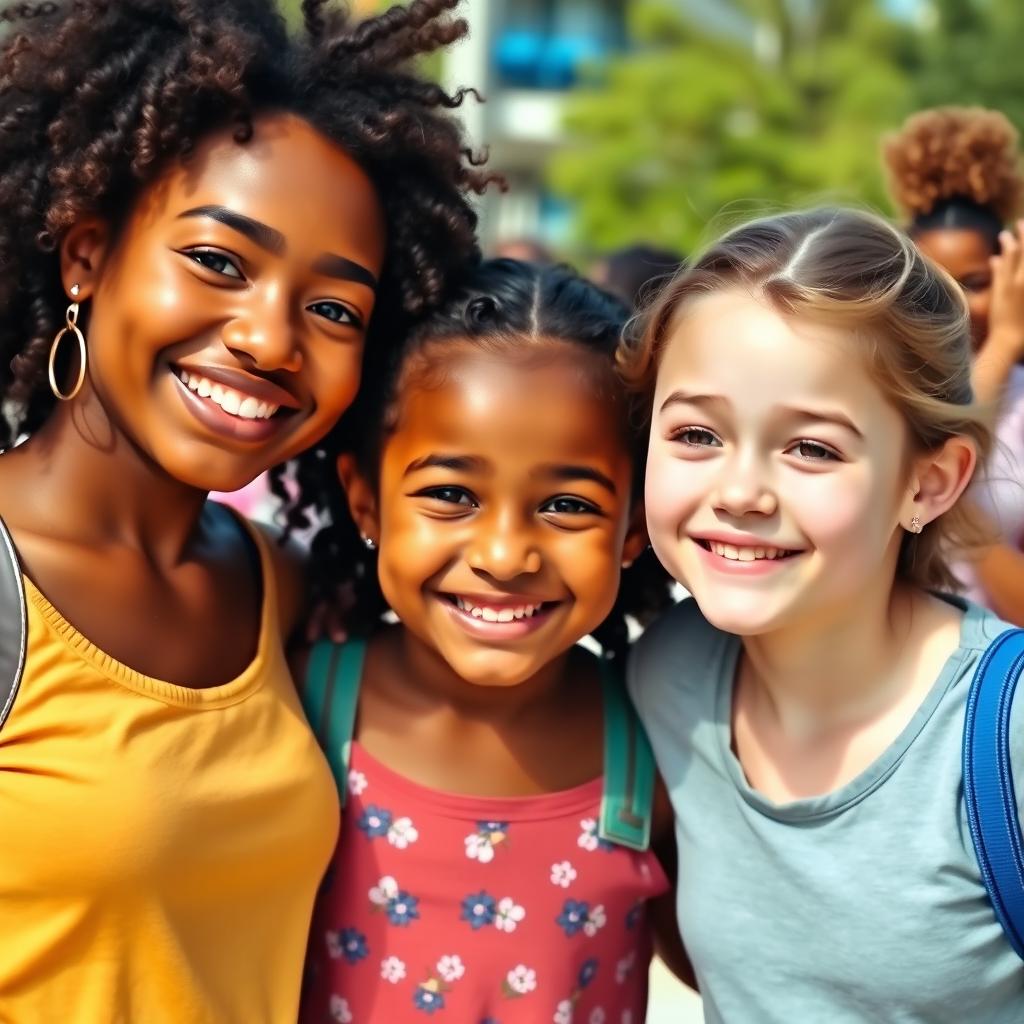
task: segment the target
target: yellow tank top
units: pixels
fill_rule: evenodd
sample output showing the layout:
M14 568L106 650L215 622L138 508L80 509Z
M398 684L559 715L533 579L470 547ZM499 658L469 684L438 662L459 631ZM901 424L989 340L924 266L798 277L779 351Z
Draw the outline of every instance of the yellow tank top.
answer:
M141 675L105 654L75 630L27 579L29 641L26 671L10 718L0 733L0 1021L4 1024L294 1024L314 894L336 841L340 814L330 771L303 717L287 668L280 640L273 571L264 537L252 531L260 552L264 593L257 656L237 679L216 688L192 689Z

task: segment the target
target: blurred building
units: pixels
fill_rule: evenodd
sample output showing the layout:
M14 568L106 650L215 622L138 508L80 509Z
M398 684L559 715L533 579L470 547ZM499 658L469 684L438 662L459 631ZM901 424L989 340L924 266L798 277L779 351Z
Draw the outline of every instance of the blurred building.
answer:
M512 238L532 238L557 247L568 233L572 211L545 190L542 171L548 155L561 141L564 98L586 71L625 47L625 0L466 0L459 11L470 23L470 37L446 55L445 76L447 86L473 85L486 96L486 104L467 103L462 112L475 146L489 146L492 166L507 176L511 190L504 196L491 195L483 201L481 229L485 246Z

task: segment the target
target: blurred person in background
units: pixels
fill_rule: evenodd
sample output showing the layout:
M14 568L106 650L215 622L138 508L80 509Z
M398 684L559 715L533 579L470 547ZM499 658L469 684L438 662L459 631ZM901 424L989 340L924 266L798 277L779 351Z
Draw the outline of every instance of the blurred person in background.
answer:
M596 264L590 276L595 283L609 291L636 310L653 299L660 287L666 284L684 262L684 258L678 253L646 244L640 243L615 250Z
M546 245L539 240L526 237L506 239L495 246L493 254L494 258L501 258L512 259L542 265L550 265L556 262L554 255Z
M1024 256L1021 239L1023 221L1016 222L1016 230L1006 228L1020 212L1024 180L1021 173L1017 132L1002 113L982 108L943 107L916 113L884 143L883 152L893 198L906 217L908 232L923 253L948 272L963 289L970 311L975 360L974 389L979 400L993 403L997 410L997 447L980 483L971 494L1002 540L956 568L971 597L987 605L1012 622L1024 624L1024 369L1019 363L1024 351Z

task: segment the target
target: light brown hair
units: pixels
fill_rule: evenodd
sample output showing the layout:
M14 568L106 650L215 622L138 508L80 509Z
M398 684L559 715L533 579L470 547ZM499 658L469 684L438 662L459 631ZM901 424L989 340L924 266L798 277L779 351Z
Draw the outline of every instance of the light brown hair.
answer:
M905 420L915 452L934 451L953 435L971 438L983 465L993 442L986 412L975 404L971 384L971 352L968 310L959 288L951 278L922 255L909 238L878 217L850 209L819 209L780 215L748 223L726 234L669 284L646 315L641 333L621 344L617 363L628 385L651 397L662 354L693 298L730 288L742 288L768 300L780 314L829 322L862 339L869 368L885 395ZM905 535L898 570L901 577L927 588L956 589L959 585L945 558L947 551L973 547L987 540L962 501L918 534Z

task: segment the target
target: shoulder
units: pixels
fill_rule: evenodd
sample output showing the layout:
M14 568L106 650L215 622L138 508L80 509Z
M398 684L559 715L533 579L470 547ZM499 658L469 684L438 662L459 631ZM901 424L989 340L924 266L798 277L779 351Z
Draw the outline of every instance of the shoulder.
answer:
M679 694L707 690L705 684L710 674L715 674L723 651L734 638L712 626L705 618L693 598L687 598L667 611L645 631L633 647L627 669L627 685L632 698L642 715L646 705L656 704L670 692Z

